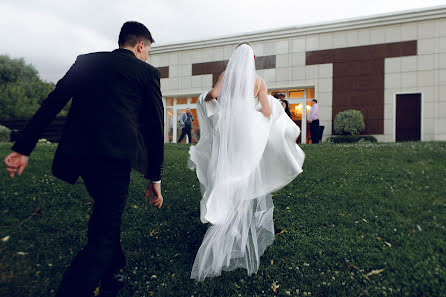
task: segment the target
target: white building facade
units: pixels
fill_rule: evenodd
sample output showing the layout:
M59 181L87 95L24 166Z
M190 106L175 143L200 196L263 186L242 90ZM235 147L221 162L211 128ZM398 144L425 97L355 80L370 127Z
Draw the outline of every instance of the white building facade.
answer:
M320 124L324 126L323 140L332 135L333 120L338 112L349 109L357 109L363 113L366 125L365 134L372 135L382 142L390 142L410 140L433 141L446 141L446 6L439 7L337 22L251 33L214 39L166 45L153 47L149 63L161 70L161 82L165 111L165 142L176 142L181 131L178 124L179 116L189 107L196 116L196 101L199 94L209 91L222 71L236 46L242 41L251 41L256 55L257 74L264 78L270 93L275 92L284 93L289 102L293 120L301 127L302 133L299 143L310 143L309 128L306 119L312 98L318 99ZM199 138L199 124L195 119L192 138L195 143Z

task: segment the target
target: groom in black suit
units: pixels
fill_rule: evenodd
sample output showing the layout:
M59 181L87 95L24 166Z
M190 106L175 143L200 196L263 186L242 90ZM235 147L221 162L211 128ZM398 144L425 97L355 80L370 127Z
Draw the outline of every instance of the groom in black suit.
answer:
M164 111L160 86L160 74L157 69L146 63L153 39L150 32L143 24L136 22L127 22L122 26L119 38L119 48L111 52L92 53L80 56L44 102L22 132L21 136L12 148L13 152L5 158L5 163L11 177L21 174L27 165L28 159L43 131L72 97L72 103L62 137L54 158L52 170L55 176L67 182L74 184L78 178L82 177L88 192L94 200L94 204L88 227L88 243L76 256L65 274L56 296L90 296L97 285L101 283L101 296L115 296L124 283L118 272L127 264L120 243L121 218L128 192L131 168L138 170L150 181L146 191L146 197L153 195L149 203L161 207L163 202L160 183L162 174L164 135Z

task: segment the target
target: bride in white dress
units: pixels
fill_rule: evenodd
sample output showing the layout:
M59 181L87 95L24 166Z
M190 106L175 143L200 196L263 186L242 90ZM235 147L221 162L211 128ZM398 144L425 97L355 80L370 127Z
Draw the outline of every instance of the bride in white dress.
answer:
M284 111L279 101L267 94L267 88L263 79L256 75L255 66L255 57L252 47L249 43L242 43L236 48L229 61L225 72L221 74L214 88L209 93L200 95L197 104L197 109L200 126L200 139L196 146L190 148L189 168L195 170L201 185L202 199L200 203L200 216L202 223L211 223L195 258L190 278L202 281L206 278L220 275L222 270L233 270L237 268L246 268L249 275L258 271L261 256L274 239L273 210L274 206L270 193L285 186L301 173L305 155L296 143L300 130Z

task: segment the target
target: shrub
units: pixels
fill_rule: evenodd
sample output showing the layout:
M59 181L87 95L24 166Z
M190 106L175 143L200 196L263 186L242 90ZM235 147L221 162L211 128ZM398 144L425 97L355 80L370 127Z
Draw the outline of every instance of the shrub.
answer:
M10 140L10 136L11 130L8 128L4 126L0 125L0 142L9 142Z
M358 135L364 130L365 126L364 122L364 118L361 112L357 110L347 110L337 114L334 123L334 130L336 134L341 135Z
M374 137L369 135L338 135L340 136L329 137L326 141L329 143L345 143L364 142L369 142L376 143L377 141L378 140Z

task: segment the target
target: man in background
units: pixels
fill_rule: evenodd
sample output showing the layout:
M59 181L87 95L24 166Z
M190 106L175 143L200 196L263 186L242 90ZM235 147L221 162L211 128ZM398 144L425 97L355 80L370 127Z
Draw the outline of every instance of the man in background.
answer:
M191 109L187 108L185 113L183 113L180 117L179 121L182 128L182 132L180 137L177 142L179 143L182 141L186 134L187 134L189 142L190 144L192 141L192 133L191 135L192 127L192 123L194 120L193 113L192 115Z
M316 99L313 99L311 104L311 108L308 115L307 120L310 125L310 127L311 139L313 144L318 143L319 143L320 139L319 115L319 107Z

